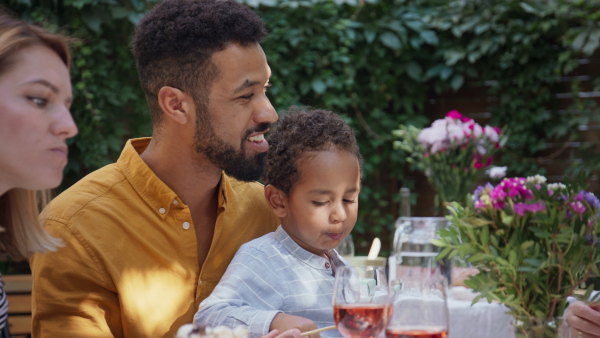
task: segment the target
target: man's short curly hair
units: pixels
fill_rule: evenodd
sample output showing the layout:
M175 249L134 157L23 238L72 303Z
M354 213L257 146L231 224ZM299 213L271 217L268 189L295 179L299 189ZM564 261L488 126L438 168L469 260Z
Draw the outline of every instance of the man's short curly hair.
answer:
M206 101L211 84L219 76L219 71L211 61L212 54L224 50L232 41L245 46L260 42L267 34L264 23L258 15L246 6L234 0L164 0L158 4L144 16L136 27L132 44L132 49L138 70L141 85L146 95L154 125L158 125L163 118L157 99L158 91L164 86L171 86L192 94Z
M299 179L298 161L306 151L321 151L334 147L355 154L362 170L362 159L354 132L350 126L337 114L328 110L293 107L286 112L268 136L268 141L270 145L267 155L263 179L264 184L271 184L285 193L289 193L292 187Z

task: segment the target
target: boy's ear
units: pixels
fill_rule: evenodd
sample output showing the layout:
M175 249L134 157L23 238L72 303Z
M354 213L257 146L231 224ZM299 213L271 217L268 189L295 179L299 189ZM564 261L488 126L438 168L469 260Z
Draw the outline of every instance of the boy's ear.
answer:
M264 189L265 197L269 205L277 217L282 218L287 215L287 201L285 193L272 185L266 185Z
M189 95L187 95L182 91L180 89L168 86L164 86L159 90L158 97L158 103L165 116L179 124L185 124L189 122L191 117L190 113L195 113L195 109L191 105L191 101Z

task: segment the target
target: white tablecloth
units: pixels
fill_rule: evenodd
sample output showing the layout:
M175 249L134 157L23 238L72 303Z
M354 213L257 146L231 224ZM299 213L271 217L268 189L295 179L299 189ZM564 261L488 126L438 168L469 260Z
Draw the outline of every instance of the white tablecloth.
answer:
M488 303L485 299L471 306L471 302L465 294L463 289L454 288L450 294L448 301L449 317L449 338L514 338L514 333L511 324L511 316L506 314L507 308L501 304L495 303Z

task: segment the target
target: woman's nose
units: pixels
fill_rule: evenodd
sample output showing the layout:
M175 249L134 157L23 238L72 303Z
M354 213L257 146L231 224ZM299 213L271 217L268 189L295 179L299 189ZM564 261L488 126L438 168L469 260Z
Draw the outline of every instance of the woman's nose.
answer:
M78 129L68 108L65 107L60 109L60 112L58 112L52 126L52 131L54 134L64 138L65 140L69 138L73 137L78 133Z

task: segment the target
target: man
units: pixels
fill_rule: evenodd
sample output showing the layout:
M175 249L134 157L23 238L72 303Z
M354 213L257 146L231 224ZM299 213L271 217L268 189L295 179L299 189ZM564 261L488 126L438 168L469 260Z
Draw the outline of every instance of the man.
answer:
M64 246L54 253L36 255L31 260L33 275L33 332L35 337L172 337L182 324L191 323L201 301L210 294L241 244L274 230L279 223L264 200L262 184L254 182L261 174L264 156L268 146L263 136L278 117L266 95L271 72L259 42L266 34L263 22L254 12L233 0L165 0L148 13L136 28L133 44L133 52L153 120L153 137L128 141L118 161L92 173L57 197L42 214L48 232L64 240Z

